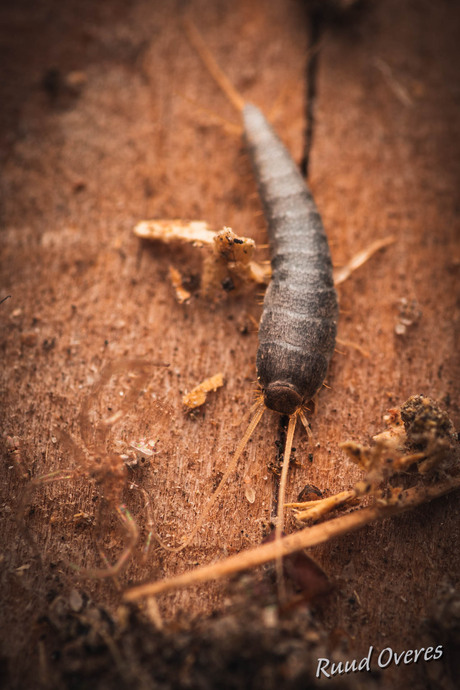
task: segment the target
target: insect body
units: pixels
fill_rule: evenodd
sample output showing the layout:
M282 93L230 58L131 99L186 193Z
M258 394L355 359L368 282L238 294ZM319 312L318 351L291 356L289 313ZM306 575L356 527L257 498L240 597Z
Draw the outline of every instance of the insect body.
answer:
M265 407L290 416L314 396L323 383L335 345L338 304L333 282L331 257L323 225L312 196L292 158L263 115L255 106L247 104L243 110L244 133L248 151L251 157L267 224L271 253L272 279L266 293L259 331L259 347L257 355L257 374L263 391Z
M305 532L305 539L298 539L299 533L282 540L284 499L289 462L297 417L310 432L305 414L306 404L317 392L323 383L335 345L338 313L337 295L334 286L344 281L376 251L393 242L395 237L387 237L374 243L333 276L329 247L322 223L311 193L290 155L258 108L246 103L219 68L193 24L186 21L186 33L208 70L233 104L241 113L246 147L251 158L267 223L271 255L272 279L266 293L259 331L259 346L257 354L257 374L263 397L252 408L253 416L217 488L206 504L193 530L178 548L162 545L169 550L178 552L192 541L205 520L233 471L248 441L267 408L289 417L278 499L275 542L265 557L268 545L163 581L140 586L130 591L125 597L131 601L191 583L219 577L275 558L277 562L278 583L282 586L282 555L320 542L309 534L321 530L314 527Z
M281 537L283 526L283 510L287 473L296 423L299 416L309 434L309 427L304 411L305 404L311 399L322 385L335 344L338 309L329 248L321 220L312 196L291 156L258 108L245 102L220 69L193 24L187 21L186 28L190 40L213 77L242 116L244 138L252 162L267 223L271 251L272 279L266 293L259 332L259 347L257 355L257 376L262 389L262 399L254 406L252 419L232 458L216 490L204 508L193 530L181 546L168 550L179 551L192 541L233 471L248 441L267 408L288 416L289 420L279 492L276 526L276 539Z

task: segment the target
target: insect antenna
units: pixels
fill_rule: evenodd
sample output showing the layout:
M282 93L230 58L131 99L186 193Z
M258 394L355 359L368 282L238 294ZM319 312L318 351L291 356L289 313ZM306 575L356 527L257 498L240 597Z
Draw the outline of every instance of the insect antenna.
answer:
M188 18L184 20L185 30L190 41L200 57L205 66L213 78L224 93L237 110L242 112L245 105L245 101L216 62L213 56L207 47L203 39L191 19Z
M241 137L242 131L241 126L234 124L211 109L203 105L194 99L179 92L175 92L178 96L186 101L194 107L195 109L204 113L208 116L216 120L219 124L230 135Z
M192 531L179 547L171 547L167 545L160 539L156 537L161 546L166 550L176 553L181 551L192 541L204 522L216 501L228 479L234 471L237 463L252 434L260 421L265 410L263 400L256 404L254 415L237 447L234 455L215 491L209 499L202 512L195 526Z

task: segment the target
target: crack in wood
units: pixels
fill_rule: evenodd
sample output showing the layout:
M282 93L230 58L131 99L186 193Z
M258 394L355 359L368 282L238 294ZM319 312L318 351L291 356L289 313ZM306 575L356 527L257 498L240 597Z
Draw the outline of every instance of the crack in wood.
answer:
M317 92L317 80L319 68L319 52L320 42L323 30L323 16L321 12L318 8L308 8L307 13L309 28L308 54L305 77L306 77L306 106L305 115L306 121L304 151L302 160L300 165L302 174L307 180L309 171L310 157L313 141L315 121L315 108Z

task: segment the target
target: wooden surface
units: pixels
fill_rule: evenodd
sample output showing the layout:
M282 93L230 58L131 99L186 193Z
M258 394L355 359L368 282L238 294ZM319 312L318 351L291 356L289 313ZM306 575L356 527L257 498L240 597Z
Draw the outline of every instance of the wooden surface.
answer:
M175 556L154 547L145 563L139 548L118 580L86 580L68 566L102 567L96 539L99 535L111 560L121 552L123 535L107 507L99 511L101 490L89 478L96 461L64 439L63 431L84 448L78 411L105 364L129 357L170 364L153 368L146 392L107 436L107 446L145 438L158 440L150 467L130 470L129 477L149 493L157 533L174 546L188 530L216 485L244 429L238 423L254 401L259 300L255 288L213 304L195 296L188 305L177 304L169 278L169 264L189 277L200 273L200 251L140 243L131 233L136 221L152 217L203 219L265 243L264 223L249 165L239 138L224 131L214 114L236 123L237 118L186 40L179 21L185 9L181 2L153 3L140 0L130 3L25 2L2 8L4 69L0 87L3 179L1 296L12 295L0 308L2 328L2 434L20 438L21 465L3 447L2 480L2 655L10 669L27 653L29 668L39 663L35 620L44 615L51 593L75 587L115 610L124 586L177 573L261 542L272 515L277 485L266 464L275 461L278 419L267 412L247 449L235 475L193 546ZM458 426L457 302L459 141L457 7L452 3L371 2L353 22L328 26L321 44L310 183L329 236L335 263L343 263L373 240L395 233L397 242L373 258L340 288L340 339L353 341L370 352L369 359L344 346L334 359L312 423L313 449L299 429L295 441L299 465L291 470L287 497L294 500L307 482L331 493L351 486L360 476L337 446L346 439L366 442L383 427L382 414L419 392L438 399ZM324 628L344 630L356 657L375 647L416 648L418 627L442 580L459 585L459 497L454 495L316 550L314 555L338 587L321 612ZM264 110L297 161L301 161L305 121L305 75L309 28L305 6L300 2L207 3L196 0L188 6L209 47L244 97ZM163 617L205 615L222 604L224 585L210 585L166 596L159 601ZM183 412L181 395L220 370L226 383L194 418ZM39 487L28 498L22 525L16 520L30 478L65 468L81 468L84 476ZM395 334L401 299L416 300L422 316L402 337ZM127 487L122 497L146 538L146 519L141 492ZM117 386L107 392L92 421L117 408ZM75 70L85 75L78 92L62 83ZM399 670L402 679L412 678L414 666ZM254 504L244 497L247 486L255 490Z

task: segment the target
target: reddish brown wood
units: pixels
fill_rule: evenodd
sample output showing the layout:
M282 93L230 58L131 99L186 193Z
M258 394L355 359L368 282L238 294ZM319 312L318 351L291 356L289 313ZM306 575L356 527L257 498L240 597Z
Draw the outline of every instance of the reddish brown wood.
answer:
M14 668L20 658L30 670L38 666L38 632L34 624L56 591L76 586L113 610L120 602L120 590L112 580L84 581L66 565L101 566L95 539L100 531L111 559L121 552L122 535L109 511L98 517L98 492L87 477L37 488L25 509L25 527L15 520L27 485L23 471L33 477L61 468L88 467L88 461L59 437L64 430L82 447L77 410L106 362L129 356L170 362L169 369L155 368L147 394L108 439L158 438L158 452L149 468L132 475L151 497L157 532L174 545L195 521L244 430L237 424L254 400L257 333L243 327L261 315L255 291L211 305L197 298L185 306L176 303L169 279L169 263L188 276L199 272L201 258L195 249L141 245L131 232L138 219L153 217L202 218L265 243L264 227L249 164L239 141L189 99L227 119L237 120L184 37L179 21L181 3L59 3L49 0L31 8L25 2L2 8L2 45L7 64L0 84L2 164L2 294L12 297L1 305L3 434L20 438L20 472L3 444L1 511L3 515L2 609L3 655ZM329 27L322 43L310 183L331 242L334 261L339 264L377 238L394 232L398 242L371 260L340 289L339 337L357 342L371 353L367 360L351 349L335 356L313 420L314 449L298 429L295 443L302 466L291 471L287 496L293 500L306 483L332 492L348 488L360 476L337 447L342 440L368 441L381 427L385 410L420 392L440 400L458 425L457 388L459 372L455 346L459 159L456 22L458 10L452 3L394 2L372 3L357 22ZM358 656L370 645L413 648L419 625L443 578L458 585L459 559L458 496L452 495L400 518L373 526L314 552L326 572L341 583L321 615L327 630L345 629ZM301 2L206 3L193 0L190 10L213 53L244 96L264 110L298 162L302 156L307 27ZM277 417L268 412L250 443L236 475L195 545L178 555L153 550L146 565L138 551L119 581L120 586L177 573L261 542L272 512L276 486L267 465L276 455ZM222 603L223 585L166 595L159 603L165 619L208 613ZM183 413L182 393L221 370L227 381L195 418ZM423 316L402 338L395 334L400 299L417 300ZM140 493L126 490L124 499L145 534L145 514ZM70 72L83 72L79 88L68 85ZM244 497L248 484L256 491L254 504ZM415 668L407 666L398 678L409 679Z

